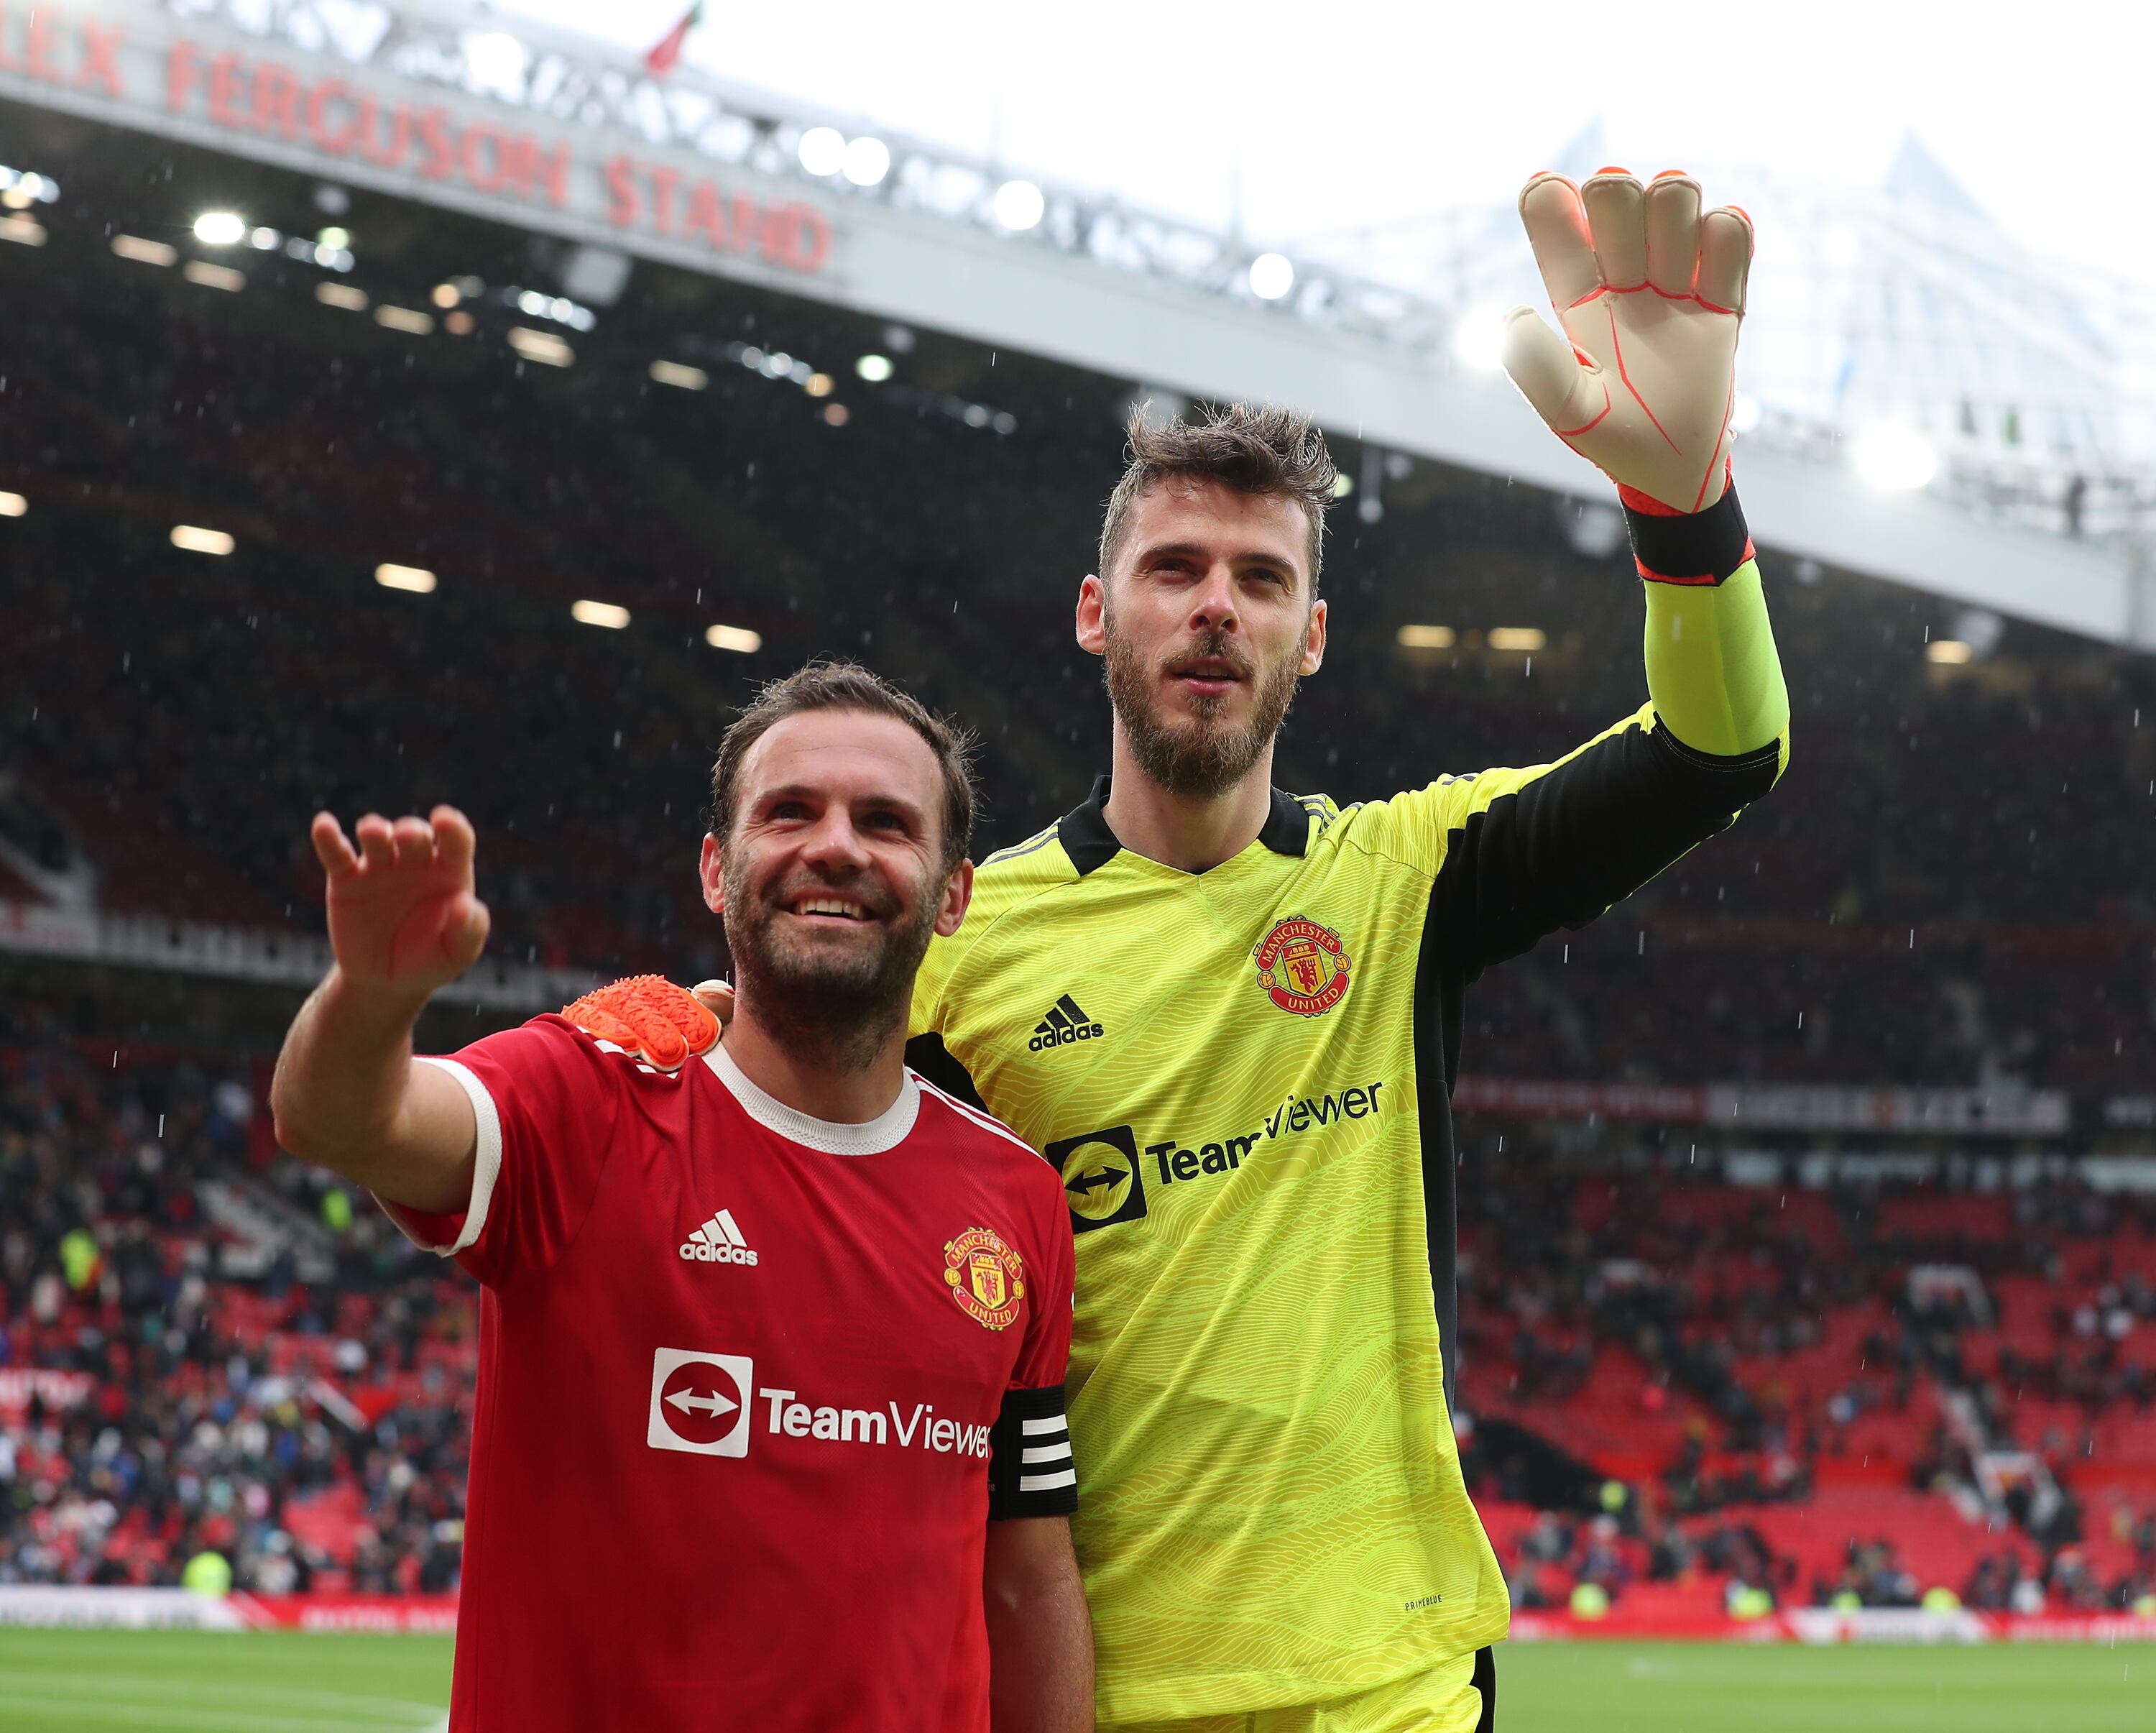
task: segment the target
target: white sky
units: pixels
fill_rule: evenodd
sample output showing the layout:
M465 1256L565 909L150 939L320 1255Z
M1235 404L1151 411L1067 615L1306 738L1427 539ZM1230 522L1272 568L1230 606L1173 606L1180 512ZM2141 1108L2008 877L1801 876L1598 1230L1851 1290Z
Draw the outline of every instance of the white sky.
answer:
M2146 160L2147 71L2156 28L2135 0L1917 5L1902 0L1682 7L1666 3L1462 7L1337 0L1295 7L1274 0L1095 0L1082 8L972 0L767 0L752 8L709 0L687 59L709 71L977 152L996 149L1013 172L1114 190L1145 204L1224 225L1239 177L1243 224L1253 240L1287 247L1326 230L1509 199L1522 182L1599 114L1611 160L1643 173L1676 166L1707 174L1709 200L1744 200L1743 164L1840 184L1875 184L1903 133L1912 130L2016 238L2041 252L2097 263L2156 285L2156 229L2130 177ZM496 10L646 49L680 16L687 0L495 0Z

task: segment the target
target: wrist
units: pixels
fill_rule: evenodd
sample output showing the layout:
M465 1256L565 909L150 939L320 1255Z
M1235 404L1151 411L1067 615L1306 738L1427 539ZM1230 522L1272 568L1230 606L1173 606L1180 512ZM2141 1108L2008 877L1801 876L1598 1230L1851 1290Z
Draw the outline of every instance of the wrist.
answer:
M335 964L317 993L323 1011L346 1026L388 1035L408 1033L433 995L434 987L416 990L408 985L355 977L338 964Z
M1738 497L1725 471L1724 490L1712 504L1697 512L1681 513L1638 491L1620 484L1620 496L1639 574L1645 581L1688 586L1717 586L1754 557L1754 549Z

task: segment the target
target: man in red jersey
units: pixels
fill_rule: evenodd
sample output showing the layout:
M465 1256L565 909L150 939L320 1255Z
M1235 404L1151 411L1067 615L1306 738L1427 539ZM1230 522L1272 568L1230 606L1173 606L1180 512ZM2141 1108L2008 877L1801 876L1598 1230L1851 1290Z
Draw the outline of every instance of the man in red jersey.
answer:
M272 1093L283 1145L371 1187L416 1242L454 1257L484 1283L480 1357L451 1727L467 1730L804 1728L1071 1730L1092 1726L1091 1638L1067 1530L1076 1498L1061 1392L1070 1329L1072 1239L1059 1175L996 1122L922 1084L902 1063L911 983L932 933L955 931L970 897L973 791L962 740L911 699L863 669L814 666L765 691L721 743L701 874L736 958L740 998L725 1048L709 1024L639 1046L603 1015L545 1016L437 1060L413 1057L409 1031L426 999L478 957L488 917L474 894L472 827L455 809L357 825L357 850L330 814L315 818L336 964L292 1025Z

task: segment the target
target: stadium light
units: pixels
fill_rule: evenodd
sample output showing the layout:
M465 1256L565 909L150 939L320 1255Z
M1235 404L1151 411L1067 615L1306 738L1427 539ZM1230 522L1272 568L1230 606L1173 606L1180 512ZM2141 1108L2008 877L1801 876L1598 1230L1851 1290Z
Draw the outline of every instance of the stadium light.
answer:
M220 246L236 244L246 237L249 227L242 217L233 212L214 211L203 213L196 219L193 226L195 239L206 244Z
M23 496L10 491L0 491L0 517L17 517L26 514L28 502Z
M798 157L803 169L813 176L825 177L839 172L844 165L847 147L845 139L835 128L818 126L803 132L798 144Z
M809 397L819 399L829 396L835 388L835 382L829 374L814 371L803 383L803 389Z
M752 630L717 624L707 627L705 640L711 646L743 654L753 654L761 649L762 643L762 635Z
M625 607L590 599L580 599L572 603L571 611L572 618L580 623L608 629L619 630L628 626L630 618L629 611Z
M1456 635L1453 628L1445 625L1411 624L1401 626L1397 632L1397 641L1401 647L1409 649L1448 649L1453 647L1456 640Z
M826 424L835 428L845 426L850 419L850 413L844 405L836 403L831 403L825 405L821 413L821 418Z
M1740 436L1750 433L1758 428L1763 418L1762 407L1757 399L1741 391L1736 394L1729 423L1731 432Z
M454 283L444 282L437 285L430 293L430 297L434 306L445 311L455 307L462 298L462 292Z
M855 372L861 379L870 383L880 383L891 378L894 371L892 363L888 357L880 354L871 353L861 356L855 363Z
M1493 371L1502 367L1507 309L1491 307L1475 310L1461 318L1455 327L1453 347L1455 357L1467 367L1478 371Z
M198 285L230 292L236 292L246 287L247 278L241 271L228 267L199 260L190 260L182 268L182 274L187 280Z
M506 340L521 358L552 366L567 368L574 361L574 352L566 342L555 335L521 327L511 327Z
M257 250L273 250L283 244L284 237L279 231L269 227L257 226L250 231L248 237L248 244Z
M1968 643L1949 639L1931 640L1925 647L1926 658L1930 662L1941 665L1963 665L1974 661L1973 647Z
M377 583L383 587L413 594L431 594L437 587L438 580L435 573L429 569L389 563L377 565L374 574Z
M843 165L845 179L857 187L870 188L877 185L888 175L891 164L891 154L887 146L875 137L865 136L851 141L845 147Z
M996 191L992 202L993 214L1002 227L1014 232L1023 232L1036 227L1045 215L1045 200L1038 185L1021 178L1004 182Z
M430 334L434 327L434 316L424 311L382 303L374 309L375 321L386 327L421 336Z
M29 245L43 245L48 239L48 232L33 216L23 215L0 219L0 239Z
M175 526L170 532L171 544L181 549L220 556L231 554L235 546L234 538L228 533L202 527L182 524Z
M1860 476L1873 487L1887 491L1909 491L1923 487L1933 479L1938 469L1937 454L1929 441L1920 433L1901 423L1883 423L1861 429L1851 443L1852 457Z
M475 83L482 90L513 96L519 95L528 59L524 46L514 37L501 32L480 32L465 35L464 41L466 64Z
M688 390L702 390L709 384L708 374L702 369L692 366L661 359L653 361L649 367L649 376L655 382Z
M1292 263L1280 253L1270 252L1258 255L1250 264L1248 273L1249 285L1252 293L1260 299L1270 301L1284 298L1293 287L1295 273Z
M334 252L340 252L349 248L352 238L348 230L339 225L331 225L321 229L316 237L317 248Z
M171 266L177 261L177 250L166 243L126 234L115 234L110 243L112 251L118 256L161 266Z
M448 314L444 322L445 330L453 335L461 336L470 334L475 327L475 321L470 313L459 309Z
M347 311L363 311L370 304L370 298L364 291L348 285L326 281L317 284L315 292L316 299L323 304Z
M1337 500L1344 499L1351 496L1354 491L1355 482L1353 477L1344 471L1337 471L1335 476L1331 490L1332 496Z
M1542 630L1534 628L1499 627L1489 630L1486 640L1489 647L1496 651L1532 653L1543 648L1547 641L1546 635Z

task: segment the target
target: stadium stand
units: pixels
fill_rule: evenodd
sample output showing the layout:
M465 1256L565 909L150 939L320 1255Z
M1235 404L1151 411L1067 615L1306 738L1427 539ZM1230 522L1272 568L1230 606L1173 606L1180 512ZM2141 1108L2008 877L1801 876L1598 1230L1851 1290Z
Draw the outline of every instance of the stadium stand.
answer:
M0 386L0 481L28 509L0 522L0 938L22 911L133 915L290 944L320 927L307 815L459 800L475 818L496 955L603 974L655 968L684 980L726 967L691 872L710 753L728 702L814 654L859 654L980 729L989 848L1022 838L1078 801L1105 754L1096 671L1069 638L1128 383L647 264L562 369L504 361L516 287L550 268L530 236L353 194L372 303L418 308L454 277L473 327L424 339L320 300L320 270L271 263L235 295L111 251L110 232L179 233L124 142L85 132L45 245L10 252L0 316L25 332ZM2016 624L1964 663L1926 656L1955 613L1935 599L1763 553L1796 707L1796 767L1773 801L1611 916L1493 974L1470 1002L1468 1081L1601 1090L1537 1113L1494 1084L1463 1117L1462 1447L1520 1607L1563 1607L1583 1582L1630 1607L1912 1603L1942 1586L1983 1609L2133 1605L2156 1592L2156 1191L2150 1189L2156 899L2145 865L2156 781L2156 676L2148 660ZM295 978L50 957L8 938L0 973L0 1581L172 1582L194 1550L228 1551L243 1587L426 1592L454 1586L476 1327L470 1285L408 1249L371 1208L276 1154L259 1103ZM1354 800L1479 765L1558 753L1640 702L1639 604L1627 557L1578 532L1589 505L1340 440L1345 471L1383 481L1343 506L1327 559L1332 656L1284 737L1281 780ZM1617 1113L1612 1089L1837 1085L1862 1098L1831 1124L1703 1125L1698 1113ZM1920 1088L2063 1105L1997 1129L1897 1125L1871 1093ZM310 216L304 180L249 169L249 205L296 228ZM448 1046L547 1003L435 1012L424 1039ZM439 572L426 596L377 585L382 560ZM232 533L229 557L175 548L178 523ZM627 608L618 632L572 622L581 598ZM706 644L714 621L762 635L746 656ZM1403 625L1450 624L1448 648L1404 648ZM654 359L706 373L701 391L654 382ZM1541 630L1534 652L1492 649L1494 626ZM853 370L866 353L899 358L887 382Z

